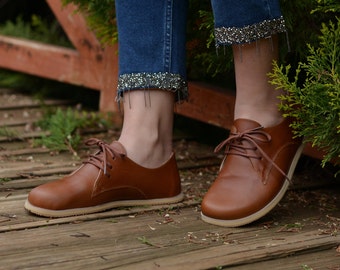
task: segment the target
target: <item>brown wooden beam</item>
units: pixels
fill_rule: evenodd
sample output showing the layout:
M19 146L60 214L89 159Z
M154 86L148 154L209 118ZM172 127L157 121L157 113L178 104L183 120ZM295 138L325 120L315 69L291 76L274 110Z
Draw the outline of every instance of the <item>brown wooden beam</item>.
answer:
M99 78L100 72L96 69L92 59L81 58L78 52L74 50L66 48L39 43L39 42L4 36L0 36L0 67L6 68L26 73L77 85L80 85L95 89L99 89Z
M93 32L88 29L86 22L82 14L76 12L76 7L72 5L63 6L60 0L47 0L48 4L75 48L71 49L14 37L0 36L0 67L14 70L50 79L94 89L100 91L100 110L117 112L117 105L114 99L117 86L118 63L117 46L102 46L95 36Z
M189 88L189 97L188 102L184 102L181 104L176 105L175 111L179 114L207 123L217 126L229 129L233 122L234 109L235 97L234 91L226 89L222 89L217 87L199 82L189 82L188 86Z

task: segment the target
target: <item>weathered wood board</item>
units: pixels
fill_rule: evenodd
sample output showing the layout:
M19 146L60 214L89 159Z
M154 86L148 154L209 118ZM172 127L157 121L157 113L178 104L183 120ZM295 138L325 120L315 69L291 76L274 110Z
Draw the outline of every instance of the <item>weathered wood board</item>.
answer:
M174 145L186 200L177 204L113 209L105 212L75 217L48 219L29 214L24 210L23 205L28 193L33 187L58 178L73 171L92 150L81 148L76 158L69 152L54 153L44 147L33 147L32 138L41 136L42 132L23 128L29 123L34 123L44 112L28 97L15 92L17 101L25 101L24 105L16 102L4 104L0 102L1 127L16 128L20 137L1 136L0 144L0 269L210 269L231 269L235 270L272 269L340 269L340 235L340 187L338 179L333 178L333 171L319 168L318 161L307 159L300 166L294 176L294 184L280 203L270 214L255 223L239 228L223 228L204 223L200 218L200 200L216 176L222 156L213 154L214 146L203 144L190 135L175 135ZM84 139L93 136L106 140L111 140L119 134L114 129L93 131L89 134L84 134ZM50 100L50 106L63 106L67 103ZM0 91L0 101L12 95ZM30 119L19 118L29 110Z

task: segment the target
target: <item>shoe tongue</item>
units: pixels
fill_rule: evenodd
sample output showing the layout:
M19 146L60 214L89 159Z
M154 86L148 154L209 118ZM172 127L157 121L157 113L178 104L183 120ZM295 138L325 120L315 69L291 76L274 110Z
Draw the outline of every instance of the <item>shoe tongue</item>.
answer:
M260 127L261 126L258 122L251 120L245 119L241 119L241 118L235 120L233 125L231 128L231 132L235 133L239 133L256 128Z
M113 149L119 153L125 156L127 155L127 152L125 148L120 142L116 141L115 141L111 143L110 146Z

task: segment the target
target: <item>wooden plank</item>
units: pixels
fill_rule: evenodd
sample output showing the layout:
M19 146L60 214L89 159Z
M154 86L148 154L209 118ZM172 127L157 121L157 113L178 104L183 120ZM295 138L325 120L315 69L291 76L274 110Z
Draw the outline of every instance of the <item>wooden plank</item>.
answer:
M192 208L185 208L178 210L166 210L162 212L151 212L125 216L107 216L107 218L83 222L75 220L69 220L61 226L50 226L57 220L41 221L45 226L28 230L10 231L2 235L3 244L0 248L1 263L12 267L30 269L30 268L73 269L113 268L126 269L209 269L219 266L231 266L239 264L251 264L255 262L271 260L302 253L313 252L333 248L339 243L339 236L334 236L321 234L314 226L306 226L301 232L295 233L288 232L278 233L279 225L265 230L260 224L241 228L223 228L203 223L199 218L199 213Z
M42 106L46 107L55 106L61 106L61 107L74 104L72 101L66 100L61 100L48 98L43 101L35 99L28 95L24 94L12 89L6 89L0 88L0 112L20 110L23 109L42 109Z
M267 243L268 246L260 246L257 244L249 244L240 246L232 247L233 251L230 252L231 247L222 246L196 251L186 252L160 258L154 258L148 261L149 262L144 261L140 263L130 264L124 267L120 266L120 269L134 269L134 267L142 269L157 269L158 266L162 269L209 269L221 267L228 267L239 264L249 265L259 261L273 260L285 256L292 256L300 253L311 252L318 250L334 248L337 244L339 239L335 239L330 237L326 240L325 238L317 239L310 237L310 232L302 237L305 239L298 239L292 236L286 238L286 242L284 245Z
M41 109L31 108L27 108L29 109L19 110L0 110L0 127L3 126L24 126L28 124L31 124L40 120L42 116L42 112Z
M14 108L13 105L8 105L5 103L2 104L2 106L0 106L0 110L12 110L21 109L38 108L54 106L59 106L64 107L67 105L73 105L75 104L71 101L63 100L44 100L44 102L36 101L32 101L32 100L27 103L23 102L19 103L21 104L16 104Z
M5 150L0 152L2 156L3 157L7 157L12 156L10 157L21 156L25 156L35 154L43 154L50 153L50 151L48 148L38 147L33 148L35 149L29 148L18 148L13 150L9 150L2 145L1 144L2 149L7 149ZM26 145L27 147L27 143L25 143ZM12 142L13 144L15 143L13 142ZM15 144L18 145L20 144Z
M31 124L40 120L47 111L48 106L49 108L59 106L57 107L61 109L65 109L67 105L71 105L71 102L65 101L60 101L46 100L46 103L38 103L40 104L30 102L18 104L16 106L12 105L6 104L6 102L0 98L0 102L2 102L0 108L0 126L24 126L27 124ZM20 98L21 96L17 97Z
M6 142L10 141L21 140L37 138L41 138L41 137L44 133L45 135L49 134L47 132L37 131L31 131L23 132L24 128L25 127L10 127L6 128L11 132L14 132L8 136L0 136L0 142Z
M0 233L40 227L65 224L82 222L96 220L119 217L132 215L172 208L177 209L191 206L195 206L199 203L197 201L188 199L180 203L172 204L136 207L123 207L99 213L70 217L50 219L29 214L24 209L24 203L27 197L28 189L23 193L12 194L6 197L0 197L0 216L2 219L0 217Z
M76 169L75 164L79 164L79 161L72 164L72 163L68 161L66 162L58 162L57 165L52 166L42 162L38 162L31 164L22 162L21 164L16 163L15 166L7 163L10 168L1 168L1 178L10 179L17 179L23 177L30 179L43 176L54 175L57 177L61 175L70 173Z
M339 251L336 251L336 247L324 250L320 250L316 252L305 254L293 256L289 256L282 258L249 264L232 267L228 267L229 270L248 270L269 269L282 270L311 269L321 269L336 270L340 269L340 255Z
M77 85L96 89L100 88L99 82L102 69L97 69L93 59L80 57L78 52L72 49L65 48L56 46L43 44L35 41L30 41L12 37L0 36L0 67L11 69L26 73ZM103 60L98 58L97 62L99 63Z

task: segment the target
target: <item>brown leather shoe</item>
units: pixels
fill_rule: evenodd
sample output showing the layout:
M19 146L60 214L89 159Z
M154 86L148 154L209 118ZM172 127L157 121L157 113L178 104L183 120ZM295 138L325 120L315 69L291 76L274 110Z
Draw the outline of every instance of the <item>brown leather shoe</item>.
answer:
M303 148L300 139L293 139L293 135L289 126L289 120L285 119L278 125L270 128L264 128L254 121L243 119L239 119L235 121L230 133L230 137L219 145L216 149L216 151L226 146L226 156L222 164L218 177L208 191L202 202L202 217L203 221L220 226L233 227L241 226L252 222L262 217L275 207L285 194Z
M63 217L93 213L102 211L117 207L158 204L174 203L183 200L183 195L181 192L180 180L174 154L172 154L168 161L158 168L145 168L135 163L126 156L126 150L119 142L115 142L110 145L96 139L91 139L86 143L89 145L96 145L101 149L89 158L80 168L71 174L59 180L47 183L35 188L29 193L28 198L25 203L25 208L29 211L38 215L49 217Z

